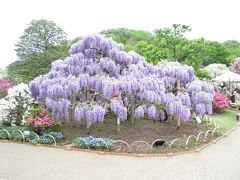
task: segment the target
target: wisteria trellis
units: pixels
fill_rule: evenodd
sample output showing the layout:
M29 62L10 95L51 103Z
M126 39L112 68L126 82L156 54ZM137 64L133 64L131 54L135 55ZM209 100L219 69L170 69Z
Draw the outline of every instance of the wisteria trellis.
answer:
M191 109L198 114L212 113L212 103L214 92L213 87L200 81L196 78L192 67L175 62L160 62L155 66L145 61L145 59L133 51L125 52L122 44L118 44L111 39L98 35L89 35L73 45L70 50L70 56L63 60L58 60L52 63L52 67L50 72L36 78L30 83L30 87L33 97L40 101L48 108L52 110L53 118L59 120L68 119L79 121L85 120L88 128L94 123L104 121L106 113L112 111L121 121L126 120L129 116L133 119L147 116L155 120L164 120L167 115L175 116L183 121L187 121L190 117L191 113Z

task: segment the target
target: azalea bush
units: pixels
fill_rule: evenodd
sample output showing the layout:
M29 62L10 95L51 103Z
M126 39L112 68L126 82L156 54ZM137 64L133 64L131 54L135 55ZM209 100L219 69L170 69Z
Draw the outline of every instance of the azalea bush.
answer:
M25 121L24 122L25 117L29 115L30 110L36 105L35 99L30 96L30 93L28 85L24 84L20 84L18 85L13 87L9 89L8 90L8 95L0 100L0 124L7 125L14 125L12 124L19 125L24 125Z
M0 79L0 98L2 98L6 96L7 94L8 89L12 88L13 86L13 84L9 81L8 80Z
M52 131L56 132L60 131L62 124L60 121L53 120L51 116L51 113L46 109L42 107L38 107L31 110L30 114L32 114L27 118L26 125L26 126L30 127L31 130L39 134L43 134L44 132L48 132Z
M113 140L109 138L97 138L90 136L86 137L83 138L81 137L75 139L73 143L74 143L75 147L86 149L87 148L98 150L111 150L114 146L114 140Z
M223 109L228 107L229 105L229 101L226 96L225 96L222 94L218 92L216 92L214 97L213 104L214 110L217 111L220 109Z

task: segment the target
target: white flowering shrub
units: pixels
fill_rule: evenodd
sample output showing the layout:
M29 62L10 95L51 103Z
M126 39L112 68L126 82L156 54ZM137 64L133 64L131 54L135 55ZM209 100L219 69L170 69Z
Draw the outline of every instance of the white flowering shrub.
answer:
M14 125L13 124L17 125L24 124L24 120L27 115L29 115L29 112L32 106L35 102L34 98L31 97L28 85L22 83L18 85L13 87L8 90L8 94L5 98L1 99L0 100L0 124L4 123L10 125Z
M213 78L214 78L223 74L226 72L229 72L230 71L228 67L224 64L211 64L209 65L202 70L204 70L208 72L211 76Z

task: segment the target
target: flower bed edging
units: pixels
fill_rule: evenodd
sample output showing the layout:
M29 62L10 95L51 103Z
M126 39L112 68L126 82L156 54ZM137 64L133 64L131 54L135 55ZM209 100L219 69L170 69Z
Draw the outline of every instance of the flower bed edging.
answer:
M197 149L196 150L186 151L171 153L153 154L137 154L125 153L107 152L91 150L86 149L82 149L66 147L55 146L51 145L43 144L38 144L34 145L34 144L28 142L24 142L7 140L0 140L0 142L5 142L22 144L26 144L36 146L40 146L54 148L67 150L74 151L79 151L83 152L96 153L100 155L117 155L124 156L143 157L164 157L162 156L169 157L188 154L199 152L200 152L210 145L216 143L221 139L228 136L231 132L235 131L240 125L240 121L223 135L213 140L208 143L203 145Z

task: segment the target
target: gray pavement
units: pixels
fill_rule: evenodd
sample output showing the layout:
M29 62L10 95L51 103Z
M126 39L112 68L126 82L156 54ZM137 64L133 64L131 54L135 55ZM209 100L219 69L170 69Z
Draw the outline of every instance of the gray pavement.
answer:
M217 144L213 144L201 152L197 153L171 157L156 157L144 158L108 155L100 155L92 153L81 152L50 148L19 144L0 142L0 180L96 180L169 180L240 180L240 127L227 137L220 140Z

